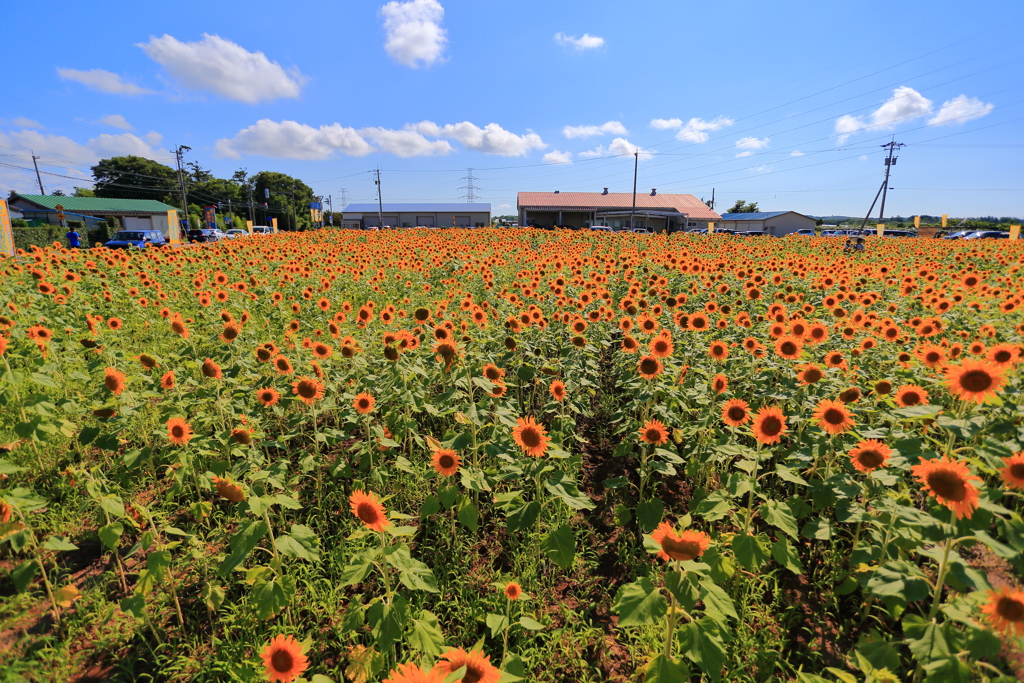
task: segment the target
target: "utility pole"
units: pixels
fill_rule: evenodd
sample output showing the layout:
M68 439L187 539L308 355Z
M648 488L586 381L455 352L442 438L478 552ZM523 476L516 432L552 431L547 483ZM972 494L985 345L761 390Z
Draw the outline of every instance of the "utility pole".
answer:
M884 215L885 196L886 196L891 169L891 166L895 164L898 157L894 157L894 153L900 148L904 146L904 143L896 143L894 140L881 146L888 149L887 157L884 162L885 166L885 174L883 182L876 195L862 223L861 230L865 228L866 224L870 217L872 211L880 195L882 198L882 204L880 208L879 218L879 222L882 222Z
M255 212L253 200L253 189L251 184L247 180L248 201L249 217L251 222L255 225Z
M334 227L333 204L332 195L329 194L327 200L328 198L328 203L331 220L331 224L332 228Z
M474 184L474 180L478 179L473 176L473 168L467 168L467 176L460 179L467 181L467 185L459 188L461 190L466 190L466 194L462 195L467 203L475 203L476 197L475 191L478 189Z
M634 154L635 160L632 205L630 216L630 230L634 229L633 221L634 223L634 216L636 205L636 190L637 182L638 160L638 149Z
M177 163L177 167L181 196L186 234L185 240L187 243L187 232L189 228L189 218L187 202L187 191L185 178L182 165L184 151L192 149L188 146L180 145L175 152Z
M378 228L383 230L383 219L382 198L380 174L379 168L375 169L376 178L374 182L375 182L378 191L379 213L379 219Z
M46 195L45 190L41 178L40 172L38 166L37 161L40 157L34 155L33 152L32 157L34 166L41 195Z

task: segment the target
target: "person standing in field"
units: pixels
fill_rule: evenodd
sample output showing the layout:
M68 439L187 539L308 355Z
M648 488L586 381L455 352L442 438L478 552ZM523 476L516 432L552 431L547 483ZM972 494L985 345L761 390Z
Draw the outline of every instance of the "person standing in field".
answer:
M80 237L75 227L71 227L66 234L67 239L71 248L76 249L80 247Z

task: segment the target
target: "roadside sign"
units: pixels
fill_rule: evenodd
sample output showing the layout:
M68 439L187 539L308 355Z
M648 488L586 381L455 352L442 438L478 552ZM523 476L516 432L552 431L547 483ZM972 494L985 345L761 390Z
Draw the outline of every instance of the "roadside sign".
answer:
M64 208L62 204L57 204L56 207L58 220L61 221L65 220Z

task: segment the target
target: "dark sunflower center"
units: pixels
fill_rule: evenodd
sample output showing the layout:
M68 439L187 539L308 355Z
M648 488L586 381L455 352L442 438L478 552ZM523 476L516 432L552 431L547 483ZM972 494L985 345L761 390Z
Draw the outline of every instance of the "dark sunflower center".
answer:
M937 363L941 358L940 354L936 352L931 352L926 355L926 361L930 363Z
M727 414L730 419L737 422L742 421L746 416L746 410L739 406L734 406L729 408Z
M947 470L936 470L927 475L927 480L928 486L938 497L955 502L961 502L966 496L967 490L965 481L955 472Z
M467 670L464 676L461 680L461 683L477 683L484 678L485 672L483 669L474 663L467 663Z
M890 382L883 381L879 382L875 385L875 391L879 394L884 395L890 393L892 387Z
M486 372L486 376L488 380L493 381L499 379L500 375L496 370L492 369L488 369Z
M286 673L291 671L294 664L294 660L291 653L283 649L279 649L274 651L271 657L271 665L274 670L279 673Z
M524 444L529 448L537 448L541 443L541 436L537 429L533 427L526 427L521 432L520 437Z
M360 410L368 410L369 408L369 401L364 398L359 400L359 402L358 406Z
M455 462L453 457L449 455L442 455L439 459L439 464L443 469L448 469L454 466Z
M303 398L313 398L316 394L316 388L312 382L303 381L299 383L298 388L299 395Z
M993 379L989 373L983 370L972 370L963 374L959 379L959 384L964 390L972 392L982 392L987 390L993 385Z
M1024 602L1005 596L999 599L996 606L997 613L1003 618L1009 621L1018 623L1024 621Z
M1010 475L1014 478L1020 480L1024 480L1024 463L1015 463L1009 466Z
M655 428L650 428L645 431L645 436L648 441L653 442L660 441L661 435L660 431Z
M871 469L878 467L883 463L884 459L883 455L878 451L874 449L869 449L860 451L857 457L858 461L863 467Z
M809 383L815 383L822 379L822 374L820 370L816 369L810 369L805 371L804 376L805 381Z
M184 428L180 425L174 425L171 429L171 433L175 438L179 438L183 437L184 433Z
M903 403L907 406L912 406L916 405L920 403L921 399L920 395L917 393L912 391L908 391L902 395Z
M654 345L654 350L659 353L663 353L667 352L667 343L663 340L657 340ZM714 350L715 355L719 355L721 350L716 347Z
M238 331L234 328L226 328L223 333L225 339L233 339L237 337Z
M828 423L832 425L841 425L845 420L845 414L839 410L834 408L830 408L824 412L823 419Z
M371 504L364 502L357 505L357 515L361 521L367 524L374 524L379 521L379 517L375 508Z
M706 321L700 318L698 318L692 321L691 320L691 325L696 329L703 329L706 325Z
M764 419L761 425L761 431L769 437L778 435L782 429L782 422L777 416L769 416Z
M653 374L657 371L658 365L656 361L652 359L644 358L640 363L640 371L644 374Z
M1001 363L1009 362L1012 358L1012 354L1006 350L998 350L994 355L994 361Z
M668 537L661 540L661 546L664 552L673 559L683 561L689 561L695 559L699 554L700 548L699 542L679 540Z
M792 342L787 341L782 344L780 348L784 355L795 355L797 349L796 345Z

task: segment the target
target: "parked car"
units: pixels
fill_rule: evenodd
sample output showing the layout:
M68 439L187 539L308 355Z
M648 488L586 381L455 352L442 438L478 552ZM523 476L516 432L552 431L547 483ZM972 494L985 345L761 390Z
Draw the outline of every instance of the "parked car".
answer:
M911 231L899 230L891 230L885 229L883 232L883 237L900 238L915 238L919 235Z
M210 229L194 229L188 231L188 241L200 243L215 242L219 241L222 238L217 234L220 232Z
M595 231L609 233L615 232L610 226L602 225L593 225L588 229Z
M942 239L951 240L956 240L963 239L970 235L976 231L970 230L961 230L949 234L942 237Z
M113 249L142 248L153 246L159 246L167 243L162 233L157 230L123 230L116 233L112 240L108 241L105 246Z
M252 226L252 235L260 235L273 234L274 230L271 226Z
M1009 233L1001 231L977 231L963 238L966 240L983 239L1009 239Z
M762 231L744 231L735 233L740 236L752 237L759 236L769 236L770 234L766 232Z
M816 235L816 231L813 229L800 229L792 233L790 233L786 236L810 236L812 237Z
M248 236L249 234L248 230L233 228L226 231L225 234L228 239L232 239L240 237Z

